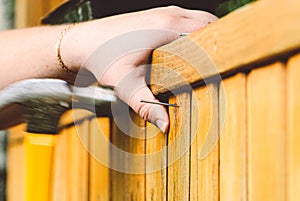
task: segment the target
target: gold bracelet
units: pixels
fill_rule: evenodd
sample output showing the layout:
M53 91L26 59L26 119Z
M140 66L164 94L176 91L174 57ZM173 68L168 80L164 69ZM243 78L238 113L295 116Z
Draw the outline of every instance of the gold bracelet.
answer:
M56 55L59 66L67 73L73 75L73 76L77 74L77 73L69 69L64 63L61 56L61 49L60 51L61 45L63 38L68 31L74 26L76 25L76 23L72 23L72 24L67 25L63 31L61 31L57 40L55 47L56 51Z

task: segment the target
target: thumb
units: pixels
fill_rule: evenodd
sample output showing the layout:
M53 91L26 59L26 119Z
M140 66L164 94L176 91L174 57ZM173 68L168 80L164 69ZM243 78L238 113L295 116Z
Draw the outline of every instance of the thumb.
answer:
M135 69L127 75L129 75L122 79L115 88L116 95L122 100L126 103L138 114L144 119L152 123L158 127L163 133L167 133L169 128L169 118L167 113L166 108L160 105L157 105L141 102L141 100L145 100L149 101L158 102L158 101L153 95L149 88L147 86L145 80L145 69L140 67Z
M151 92L147 86L144 87L139 89L131 96L129 104L140 116L154 124L164 133L168 133L169 123L169 118L165 108L163 106L146 103L142 103L141 100L145 100L154 102L158 102L158 100L154 98L154 97Z

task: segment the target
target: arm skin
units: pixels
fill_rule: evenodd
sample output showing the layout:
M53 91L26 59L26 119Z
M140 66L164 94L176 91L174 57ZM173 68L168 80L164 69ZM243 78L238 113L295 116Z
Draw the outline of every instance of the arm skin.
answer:
M116 36L133 31L145 29L157 29L168 30L179 33L187 33L195 31L204 27L218 18L204 11L188 10L173 6L170 6L109 17L82 23L75 26L66 33L62 41L61 48L61 55L64 62L68 68L74 71L78 71L88 57L95 49ZM63 71L57 62L55 51L55 45L59 34L65 27L65 25L57 26L44 26L31 28L12 30L0 32L0 90L17 81L33 78L58 78L71 82L75 79ZM101 84L117 87L124 73L128 72L146 62L151 51L142 51L133 55L125 56L109 68L100 81L99 75L91 66L86 66L87 70L92 72ZM142 91L125 100L131 107L145 119L155 123L162 131L167 132L169 124L168 116L165 110L162 106L151 106L143 104L138 101L141 97L147 100L155 100L148 88ZM172 37L162 35L159 40L154 40L150 47L155 48L172 41L180 36ZM157 121L159 115L161 120Z

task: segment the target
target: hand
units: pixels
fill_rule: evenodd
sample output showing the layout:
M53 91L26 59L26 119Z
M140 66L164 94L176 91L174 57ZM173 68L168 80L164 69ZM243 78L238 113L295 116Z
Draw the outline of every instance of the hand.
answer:
M112 86L115 88L117 96L126 103L143 118L155 124L162 132L167 133L169 126L169 119L166 110L163 106L141 103L140 100L144 100L157 101L147 86L145 81L146 67L147 62L152 50L179 38L179 33L193 32L204 27L218 18L213 15L203 11L186 10L178 7L170 6L171 7L159 8L133 13L116 16L90 22L83 25L85 32L84 36L89 38L84 43L79 46L83 48L83 54L76 56L84 61L82 67L91 71L95 76L100 84Z

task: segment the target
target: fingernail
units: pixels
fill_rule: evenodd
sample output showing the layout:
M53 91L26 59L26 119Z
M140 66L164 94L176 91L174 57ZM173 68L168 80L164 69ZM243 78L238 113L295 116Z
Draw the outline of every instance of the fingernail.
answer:
M162 132L166 134L168 129L168 123L165 121L158 119L155 123L156 125Z

